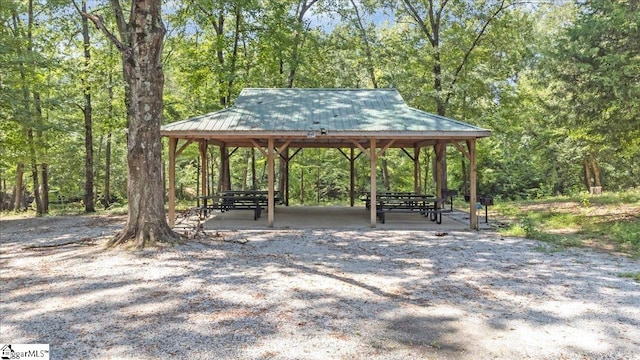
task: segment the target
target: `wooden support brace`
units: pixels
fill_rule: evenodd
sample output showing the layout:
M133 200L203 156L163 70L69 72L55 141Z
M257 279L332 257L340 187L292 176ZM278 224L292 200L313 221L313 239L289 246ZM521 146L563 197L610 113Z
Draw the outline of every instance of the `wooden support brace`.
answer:
M185 149L185 148L193 142L193 140L189 140L179 148L175 153L176 156L179 156ZM176 139L176 145L178 140L179 139Z
M355 140L351 139L352 143L354 143L367 157L371 158L371 154L358 142Z
M251 142L256 149L257 147L259 151L266 157L268 157L268 155L267 150L266 150L253 139L250 139Z
M279 155L289 146L292 141L290 138L286 143L284 143L281 147L276 149L276 151Z
M471 156L469 152L460 144L456 142L451 143L469 160L471 160Z
M387 143L380 151L376 153L376 157L380 157L385 153L388 148L392 146L395 142L395 139L393 139Z

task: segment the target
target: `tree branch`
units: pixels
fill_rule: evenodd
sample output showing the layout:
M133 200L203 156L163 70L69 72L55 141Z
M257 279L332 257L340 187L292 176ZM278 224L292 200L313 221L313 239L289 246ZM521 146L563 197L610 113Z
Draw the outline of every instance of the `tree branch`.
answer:
M473 51L478 45L480 41L483 37L489 25L499 16L501 12L512 6L519 4L519 2L515 2L505 5L505 0L502 0L499 7L493 12L482 26L480 30L477 34L472 43L465 53L462 60L456 69L453 76L453 80L451 82L450 87L456 84L459 77L459 75L466 64L470 56ZM444 102L446 105L452 96L452 92L448 91Z
M97 28L113 43L120 52L124 53L128 51L128 47L123 44L119 39L106 28L103 18L99 15L91 14L81 10L81 9L75 1L72 2L78 13L82 16L92 21ZM111 1L118 3L118 1L116 0Z
M408 10L411 16L418 24L427 37L433 47L437 46L436 45L434 37L431 32L426 25L424 21L420 16L416 8L411 4L411 0L402 0Z

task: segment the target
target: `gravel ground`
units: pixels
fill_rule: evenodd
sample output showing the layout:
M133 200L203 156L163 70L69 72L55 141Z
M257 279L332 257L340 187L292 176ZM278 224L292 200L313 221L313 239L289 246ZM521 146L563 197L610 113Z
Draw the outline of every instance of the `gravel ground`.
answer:
M124 217L82 216L0 220L0 277L1 281L0 334L1 343L49 343L52 359L381 359L640 359L640 283L619 275L640 271L640 260L583 249L558 249L541 242L517 238L504 238L492 232L460 232L353 230L241 230L213 234L170 249L137 251L103 250L107 237L123 227Z

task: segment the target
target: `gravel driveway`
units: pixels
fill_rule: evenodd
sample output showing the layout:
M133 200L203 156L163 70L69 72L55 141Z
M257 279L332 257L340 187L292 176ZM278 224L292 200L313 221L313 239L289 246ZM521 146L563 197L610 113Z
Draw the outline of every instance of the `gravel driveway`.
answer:
M51 359L350 359L601 359L640 359L640 283L620 275L640 271L640 260L582 249L558 249L541 242L517 238L504 238L492 232L459 232L355 230L250 230L224 232L169 249L140 251L102 250L107 237L123 227L124 217L82 216L0 220L1 343L50 343Z

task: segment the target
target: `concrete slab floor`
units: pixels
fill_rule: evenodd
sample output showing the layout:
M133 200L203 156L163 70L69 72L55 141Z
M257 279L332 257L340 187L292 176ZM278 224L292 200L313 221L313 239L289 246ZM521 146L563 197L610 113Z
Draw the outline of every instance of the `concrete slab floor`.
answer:
M363 207L329 206L279 206L275 209L273 229L370 229L370 212ZM387 213L385 225L378 221L375 229L386 230L405 230L460 231L469 230L469 224L468 213L454 211L453 213L443 214L442 224L438 224L419 214L405 213ZM258 220L254 220L253 210L231 210L223 213L219 211L213 212L204 224L204 230L269 229L267 225L268 212L264 211ZM480 220L482 230L484 223L484 216Z

